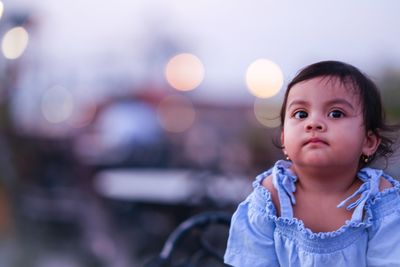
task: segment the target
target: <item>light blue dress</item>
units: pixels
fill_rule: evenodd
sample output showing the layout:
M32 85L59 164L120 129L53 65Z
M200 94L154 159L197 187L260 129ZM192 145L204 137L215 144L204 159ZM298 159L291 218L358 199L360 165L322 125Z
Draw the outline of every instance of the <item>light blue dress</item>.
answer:
M299 266L306 267L354 266L358 267L367 266L381 266L387 267L400 266L400 183L378 169L364 168L359 171L358 176L363 182L359 189L351 196L338 205L353 209L352 218L336 231L315 233L305 227L302 221L293 217L292 207L295 203L294 192L297 178L289 169L291 163L281 160L276 163L273 168L258 176L253 184L254 190L238 207L232 218L229 237L224 259L227 264L237 267L261 267L272 266L295 267ZM273 184L277 190L281 207L281 216L277 217L270 192L260 183L272 173ZM379 187L381 176L391 182L393 186L380 192ZM355 195L361 195L354 203L348 203Z

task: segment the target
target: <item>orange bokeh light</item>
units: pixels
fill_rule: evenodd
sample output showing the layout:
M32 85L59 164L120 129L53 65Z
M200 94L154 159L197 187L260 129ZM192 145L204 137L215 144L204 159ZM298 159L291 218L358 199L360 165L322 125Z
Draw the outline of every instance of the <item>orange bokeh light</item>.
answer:
M187 91L195 89L203 81L204 77L204 68L202 63L199 58L192 54L187 53L183 53L177 55L170 59L166 66L165 74L167 82L174 88L181 91Z
M193 124L195 120L196 113L193 106L192 102L187 98L183 96L177 95L170 95L163 99L160 103L157 111L160 124L165 130L176 133L183 132L190 128Z

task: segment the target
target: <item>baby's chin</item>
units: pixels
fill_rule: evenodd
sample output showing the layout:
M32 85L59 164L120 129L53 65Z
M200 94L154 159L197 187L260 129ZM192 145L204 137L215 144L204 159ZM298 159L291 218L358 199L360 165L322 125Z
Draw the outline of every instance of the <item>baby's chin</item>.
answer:
M352 171L358 167L347 161L337 158L333 159L321 157L308 157L297 160L295 159L292 160L292 169L296 174L296 169L300 169L312 171L314 172L331 173L341 172L345 170L350 170Z
M327 158L319 156L312 157L308 156L310 157L304 157L300 159L296 160L297 159L292 159L292 162L294 166L296 166L306 168L324 168L333 167L332 160L331 160Z

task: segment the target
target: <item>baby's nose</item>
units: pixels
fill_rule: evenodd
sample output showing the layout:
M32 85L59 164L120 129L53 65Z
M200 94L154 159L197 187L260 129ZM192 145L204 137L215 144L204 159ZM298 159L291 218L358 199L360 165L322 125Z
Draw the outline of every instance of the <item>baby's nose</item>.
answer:
M317 131L321 131L325 130L326 127L322 120L317 120L313 119L315 120L310 120L305 126L306 130L309 131L313 130Z

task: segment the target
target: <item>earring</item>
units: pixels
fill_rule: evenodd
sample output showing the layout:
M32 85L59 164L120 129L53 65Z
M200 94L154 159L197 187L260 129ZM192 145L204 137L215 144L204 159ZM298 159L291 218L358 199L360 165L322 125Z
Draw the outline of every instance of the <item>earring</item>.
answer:
M282 151L285 157L285 159L289 161L290 159L285 149L285 146L282 146Z
M369 161L369 156L367 155L362 155L362 157L361 158L364 163L368 163Z

